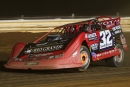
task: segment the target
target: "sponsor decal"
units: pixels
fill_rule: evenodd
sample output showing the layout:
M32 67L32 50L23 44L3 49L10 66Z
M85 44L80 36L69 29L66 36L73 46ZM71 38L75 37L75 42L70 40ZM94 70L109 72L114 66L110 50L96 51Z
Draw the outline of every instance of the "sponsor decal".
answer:
M123 34L121 35L120 36L121 42L122 44L126 44L126 40Z
M100 25L105 25L107 29L108 28L114 26L115 26L115 22L118 26L120 24L120 20L118 19L114 20L112 20L104 21L100 23L97 24Z
M63 45L57 45L53 46L50 46L38 48L31 49L27 49L25 52L25 54L32 53L34 53L45 52L52 51L59 50L63 48Z
M113 21L109 20L111 21L104 21L100 23L97 24L99 25L104 25L108 28L114 25Z
M42 60L55 58L59 58L63 56L63 54L50 55L54 53L48 53L47 55L45 54L46 55L42 54L34 54L29 56L28 59L29 60Z
M96 33L91 33L93 34L85 34L85 38L88 38L89 41L93 40L97 40L98 38Z
M36 44L36 46L39 46L37 47L42 46L43 46L47 44L48 43L39 43L41 44Z
M72 57L76 57L78 53L78 51L75 51L72 55Z
M98 50L98 43L95 43L89 46L93 49L91 50Z
M112 29L115 34L121 33L122 31L121 30L121 26L119 25L112 28Z
M95 52L91 52L92 57L95 58L97 57L97 54Z
M25 51L25 54L27 54L31 53L32 49L27 49L29 50Z
M20 58L13 58L14 61L24 61Z
M25 65L38 65L40 63L38 62L25 62Z
M110 50L102 53L97 54L97 57L104 56L110 54L111 54L117 51L117 49L112 49L114 50Z
M37 57L35 58L39 57L42 57L52 55L54 53L47 53L45 54L29 54L29 55L28 59L29 58Z
M101 55L101 53L97 54L97 57L100 57Z

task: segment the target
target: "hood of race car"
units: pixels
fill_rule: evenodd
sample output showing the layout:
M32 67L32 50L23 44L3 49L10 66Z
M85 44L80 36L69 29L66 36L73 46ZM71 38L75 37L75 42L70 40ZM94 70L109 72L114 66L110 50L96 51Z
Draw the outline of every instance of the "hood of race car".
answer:
M60 41L56 41L48 42L34 43L30 43L26 44L24 48L22 50L17 57L18 57L18 58L23 56L26 55L31 55L45 53L53 52L57 51L64 50L67 45L69 41L70 40L62 40Z

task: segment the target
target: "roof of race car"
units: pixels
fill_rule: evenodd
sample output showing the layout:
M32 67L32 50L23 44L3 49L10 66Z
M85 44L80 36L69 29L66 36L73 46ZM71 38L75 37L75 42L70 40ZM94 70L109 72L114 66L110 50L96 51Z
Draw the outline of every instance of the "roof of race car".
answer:
M65 27L73 26L81 24L84 24L89 22L93 20L94 19L89 19L91 20L80 21L82 22L71 23L59 26L53 29L55 29Z
M100 16L92 19L91 19L79 22L66 24L64 25L59 26L54 28L54 29L66 27L78 25L87 23L95 19L100 19L100 18L104 20L102 21L106 20L110 20L115 19L108 16ZM106 18L108 19L103 19ZM120 18L120 17L119 16L119 18Z

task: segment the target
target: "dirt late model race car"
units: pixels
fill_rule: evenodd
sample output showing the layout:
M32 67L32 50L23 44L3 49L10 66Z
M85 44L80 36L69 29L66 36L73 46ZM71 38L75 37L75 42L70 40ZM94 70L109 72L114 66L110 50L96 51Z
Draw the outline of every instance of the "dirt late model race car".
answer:
M101 16L92 19L80 22L68 24L61 26L55 28L38 39L32 43L28 43L20 42L16 43L12 50L12 51L6 64L5 65L6 68L17 69L30 69L35 70L39 69L40 70L53 69L74 68L78 69L80 71L85 71L88 67L91 61L104 60L105 60L107 65L109 66L113 66L118 67L122 65L124 58L124 50L128 49L125 38L123 34L121 25L120 24L120 17L116 18L112 18L107 16Z

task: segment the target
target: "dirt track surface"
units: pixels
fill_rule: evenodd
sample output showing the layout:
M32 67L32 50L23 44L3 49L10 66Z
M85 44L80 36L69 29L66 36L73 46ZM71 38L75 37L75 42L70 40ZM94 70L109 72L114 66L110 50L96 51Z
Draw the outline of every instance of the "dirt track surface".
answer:
M38 33L40 34L34 33L0 33L1 40L0 41L0 87L119 87L129 87L130 85L130 60L129 56L130 56L129 50L125 52L125 58L123 66L118 68L111 67L107 67L104 61L99 61L91 63L90 67L86 71L81 73L79 72L75 72L75 71L71 69L59 70L51 70L47 71L41 70L37 71L25 70L15 70L5 69L3 66L3 65L6 61L8 57L13 45L17 42L20 41L29 42L33 42L36 38L40 37L43 33ZM130 47L130 43L129 36L130 38L130 33L125 33L126 39L129 47Z

